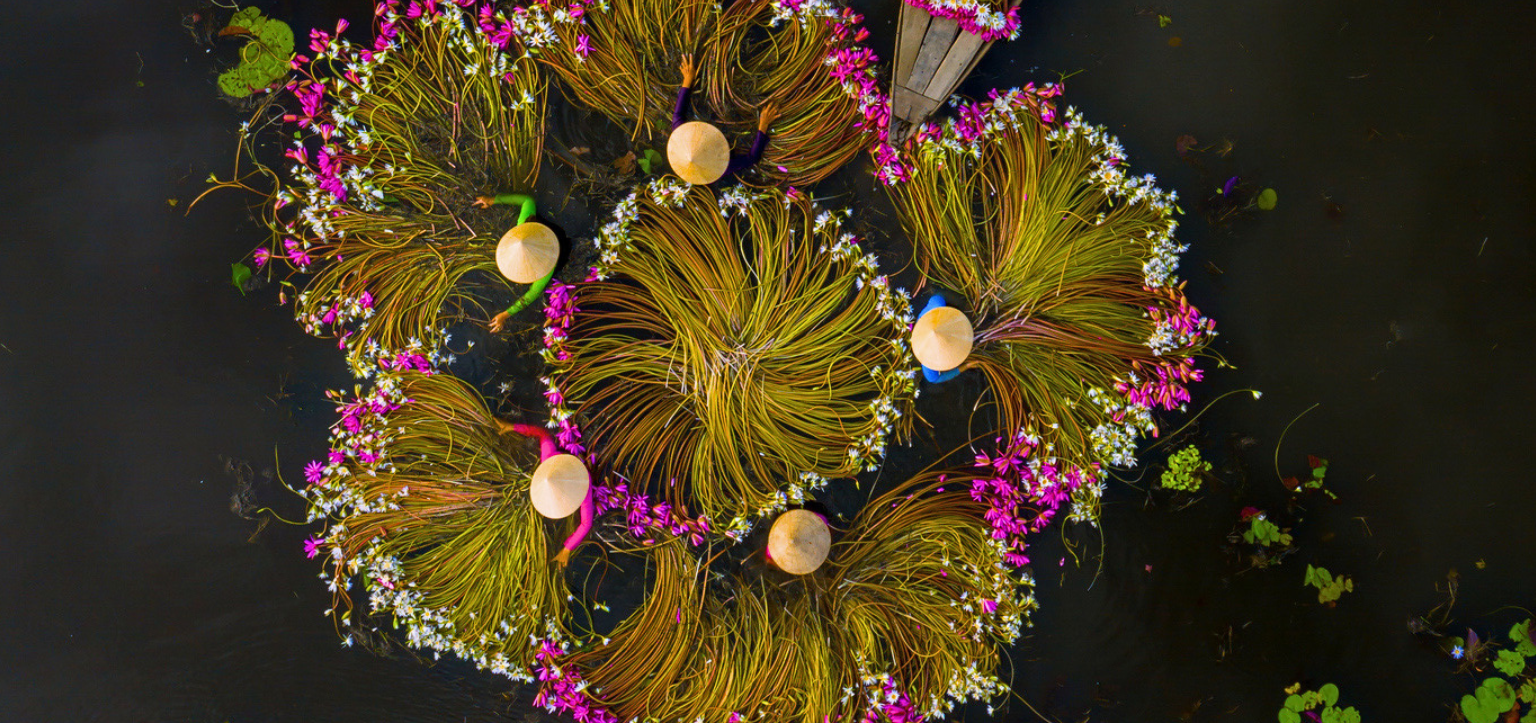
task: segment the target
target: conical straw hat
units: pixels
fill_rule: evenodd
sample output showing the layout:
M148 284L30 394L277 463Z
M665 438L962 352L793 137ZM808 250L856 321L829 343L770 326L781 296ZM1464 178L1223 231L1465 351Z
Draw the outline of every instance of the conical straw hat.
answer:
M944 306L932 309L917 320L912 332L911 341L914 354L925 367L937 371L947 371L958 367L968 356L972 348L974 336L972 325L964 313L953 307Z
M693 121L682 124L672 132L668 140L667 153L669 165L676 174L690 184L705 185L715 182L723 176L729 165L729 146L722 132L710 123Z
M543 460L533 473L530 488L531 501L537 512L546 518L559 519L567 517L577 510L587 495L590 488L590 475L585 465L578 457L568 454L558 454Z
M780 515L775 521L769 533L768 549L771 560L784 571L798 575L807 574L817 569L826 559L830 545L830 534L827 523L821 516L806 510L791 510Z
M514 227L501 238L496 249L496 261L499 272L515 283L532 283L546 276L556 265L560 251L558 239L552 229L542 223L530 221Z

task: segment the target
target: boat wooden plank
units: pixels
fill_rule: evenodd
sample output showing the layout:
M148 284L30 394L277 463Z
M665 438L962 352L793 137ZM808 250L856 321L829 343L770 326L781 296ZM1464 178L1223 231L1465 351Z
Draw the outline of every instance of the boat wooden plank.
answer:
M906 87L898 86L894 89L892 100L892 113L894 117L911 122L918 107L919 94Z
M962 79L969 76L979 62L985 55L995 41L987 41L984 45L973 57L962 75ZM1022 0L1013 0L1010 7L1016 8L1021 5Z
M898 76L898 81L922 93L932 81L935 72L949 52L950 47L959 33L959 26L954 20L935 16L929 24L910 74L904 79Z
M901 2L895 63L891 86L891 139L898 144L944 104L975 68L993 43L971 33L962 31L956 21L931 15L922 9ZM1021 0L1013 0L1012 6L1017 7Z
M925 96L908 88L898 87L893 95L893 115L914 124L920 123L942 104L942 100Z
M920 89L924 96L946 98L950 96L989 45L978 36L969 32L965 32L956 37L947 54L935 72L931 81L925 88Z
M896 62L896 71L892 79L898 82L904 82L908 77L914 64L931 17L926 11L912 6L902 0L901 5Z
M912 124L914 127L920 124L934 114L940 108L944 101L943 99L935 99L924 96L919 96L920 105L918 109L920 111L913 119Z

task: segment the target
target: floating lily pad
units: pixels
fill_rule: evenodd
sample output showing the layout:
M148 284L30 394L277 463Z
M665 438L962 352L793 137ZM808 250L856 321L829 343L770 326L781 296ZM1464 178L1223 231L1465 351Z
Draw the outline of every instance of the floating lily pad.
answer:
M241 291L242 295L245 293L245 285L251 278L253 274L252 269L244 263L231 263L231 280L234 286Z
M287 76L293 52L294 40L291 28L284 22L264 17L257 8L246 8L235 12L222 34L243 36L246 43L240 50L241 63L218 77L220 90L233 97L244 97L268 87Z

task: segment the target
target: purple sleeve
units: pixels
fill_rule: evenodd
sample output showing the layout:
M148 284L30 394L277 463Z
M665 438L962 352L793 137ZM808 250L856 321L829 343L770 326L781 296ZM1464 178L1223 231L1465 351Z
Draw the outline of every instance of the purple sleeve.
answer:
M759 130L754 137L750 151L745 155L732 155L728 166L727 175L733 175L752 167L760 160L766 148L768 141L768 133Z
M686 85L680 87L677 96L673 112L671 129L676 130L685 120L688 99L691 89Z

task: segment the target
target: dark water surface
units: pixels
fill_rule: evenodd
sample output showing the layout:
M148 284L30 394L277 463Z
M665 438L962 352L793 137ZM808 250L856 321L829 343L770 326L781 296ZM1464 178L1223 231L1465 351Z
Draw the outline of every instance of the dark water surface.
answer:
M1032 636L1012 652L1018 691L1058 721L1269 721L1292 681L1336 682L1369 721L1440 721L1471 682L1405 632L1404 620L1441 602L1433 587L1454 567L1463 574L1457 617L1492 633L1495 607L1536 602L1531 554L1536 493L1529 471L1536 393L1527 375L1536 336L1531 72L1522 50L1536 29L1527 12L1487 4L1407 2L1026 2L1024 36L987 56L966 92L1069 74L1067 100L1120 134L1138 170L1153 173L1183 196L1191 298L1221 322L1216 349L1236 365L1195 388L1197 406L1229 389L1262 388L1263 400L1232 396L1199 420L1196 439L1223 479L1190 508L1121 485L1111 488L1099 574L1097 536L1069 533L1093 559L1075 567L1056 539L1041 540L1035 554L1041 607ZM433 666L341 648L324 611L329 597L299 550L304 530L275 524L262 531L229 511L242 461L257 498L276 502L274 449L289 480L322 449L331 411L320 392L351 383L333 345L304 336L269 288L242 298L228 283L228 266L262 239L236 194L218 195L182 216L210 171L227 175L239 115L216 97L213 60L180 29L184 5L169 2L11 3L3 60L5 212L0 281L0 721L433 721L542 720L508 684L451 662ZM1300 551L1276 569L1245 572L1221 547L1242 505L1284 508L1271 457L1286 422L1317 402L1288 434L1279 462L1285 475L1304 472L1306 453L1327 457L1340 505L1312 504L1295 528ZM1200 202L1230 176L1279 190L1279 208L1210 225ZM1358 590L1328 610L1300 582L1308 562L1355 576ZM343 14L366 18L366 2L264 4L301 30ZM894 0L864 4L884 56L893 37ZM1206 150L1181 159L1174 142L1185 133ZM999 720L1036 720L1016 703ZM1254 442L1229 455L1229 434Z

